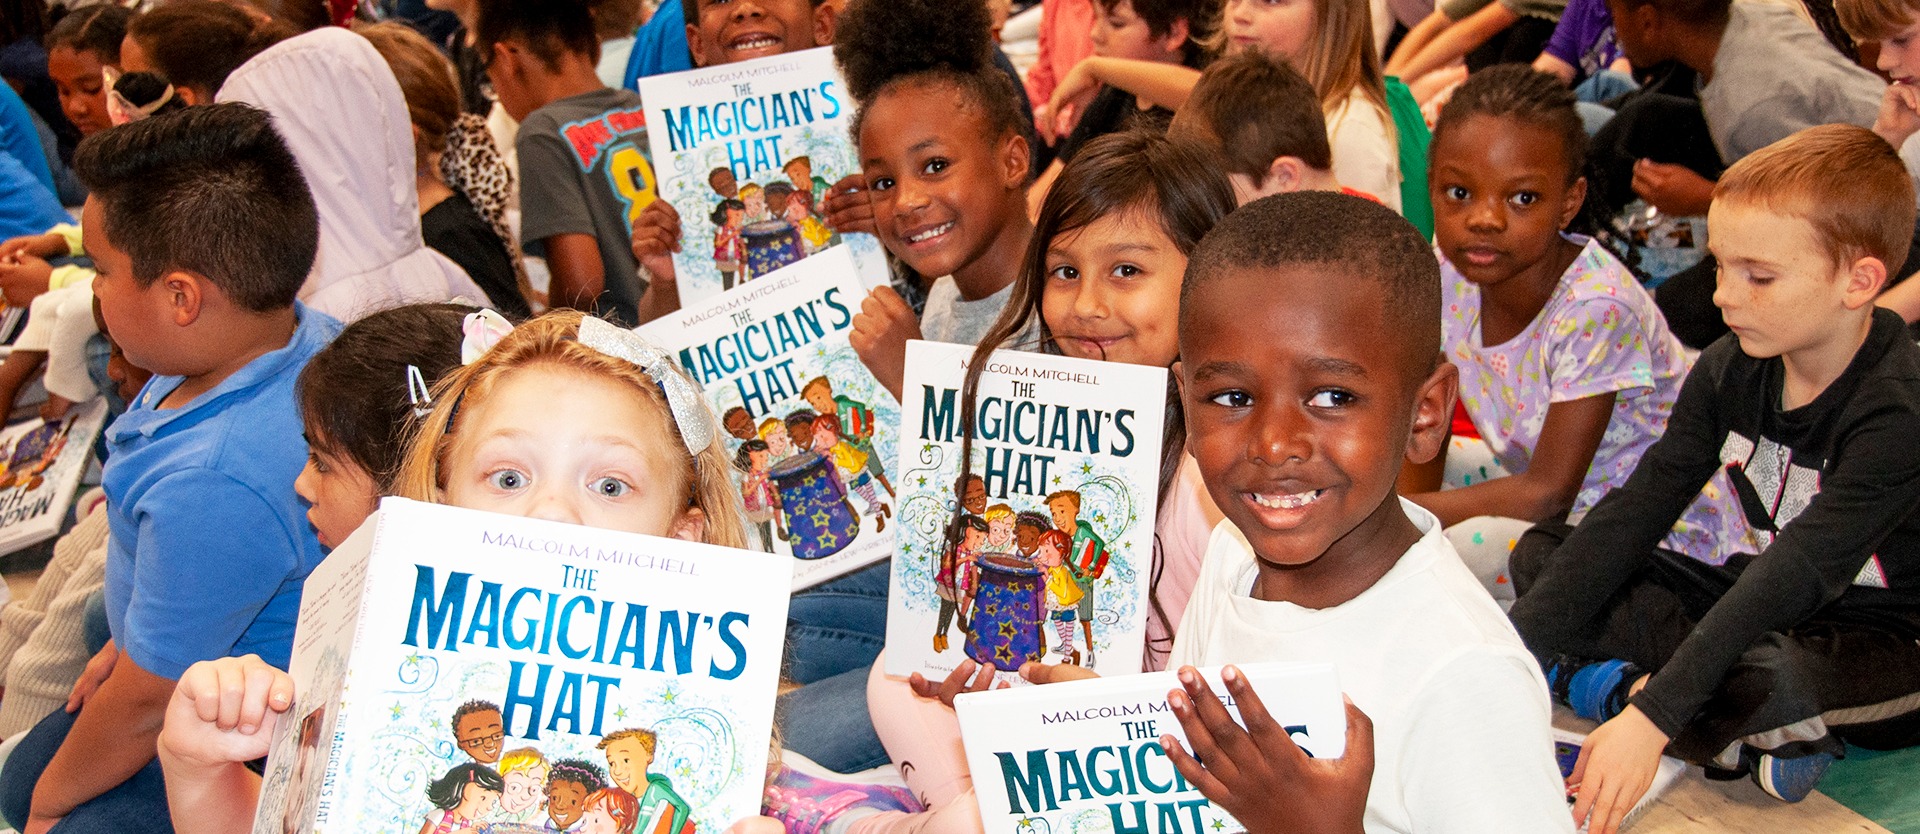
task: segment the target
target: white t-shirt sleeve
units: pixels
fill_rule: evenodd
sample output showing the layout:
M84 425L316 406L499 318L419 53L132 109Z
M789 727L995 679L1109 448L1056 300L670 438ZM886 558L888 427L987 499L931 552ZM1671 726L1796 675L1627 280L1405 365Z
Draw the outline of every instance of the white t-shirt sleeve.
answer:
M1532 661L1522 651L1472 647L1442 665L1411 696L1397 777L1402 803L1417 831L1451 834L1482 834L1486 832L1572 832L1574 827L1553 751L1549 699ZM1375 789L1383 788L1383 780L1376 776Z
M1329 138L1333 155L1333 172L1340 185L1369 194L1397 212L1402 208L1397 146L1383 110L1375 105L1358 89L1327 116Z

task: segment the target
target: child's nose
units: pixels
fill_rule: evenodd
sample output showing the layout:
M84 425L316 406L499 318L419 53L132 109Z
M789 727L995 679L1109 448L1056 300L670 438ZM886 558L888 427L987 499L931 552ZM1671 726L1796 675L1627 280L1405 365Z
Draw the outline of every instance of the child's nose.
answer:
M535 491L531 510L525 514L532 518L576 524L582 523L577 504L564 491L550 486L542 486Z
M1496 230L1504 228L1506 218L1503 201L1490 199L1476 201L1471 207L1468 218L1469 226L1474 229Z
M1311 447L1310 422L1298 408L1282 404L1264 408L1256 419L1257 428L1251 453L1255 460L1268 465L1278 465L1291 460L1306 460Z

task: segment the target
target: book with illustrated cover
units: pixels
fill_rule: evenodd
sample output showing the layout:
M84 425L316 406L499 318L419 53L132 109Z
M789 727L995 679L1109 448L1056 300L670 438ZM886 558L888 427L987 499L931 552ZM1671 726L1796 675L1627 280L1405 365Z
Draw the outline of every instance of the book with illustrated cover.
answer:
M761 553L391 498L307 578L289 671L296 682L296 700L275 730L253 830L258 833L462 831L519 832L594 830L676 834L719 830L759 811L772 733L772 712L784 639L791 559Z
M72 406L64 418L52 421L35 418L0 429L0 554L7 554L45 541L59 533L92 458L94 446L106 422L107 404L102 397Z
M824 204L828 189L842 178L861 171L850 130L855 108L828 47L821 48L640 79L639 90L648 110L648 131L659 196L673 206L681 219L681 252L673 255L681 304L690 307L732 288L767 277L778 270L824 251L844 248L851 253L865 287L887 284L889 273L881 246L873 235L839 232L826 226Z
M1159 740L1169 734L1191 753L1182 727L1166 701L1169 692L1181 688L1174 672L1166 671L961 694L954 701L985 832L996 834L1237 834L1247 827L1214 805L1177 772ZM1238 666L1268 712L1309 756L1337 759L1345 754L1345 709L1334 667L1326 663L1257 663ZM1198 670L1238 723L1243 721L1215 666Z
M843 248L820 253L765 279L737 287L643 325L638 332L674 355L706 393L725 430L748 518L778 554L794 557L794 589L802 589L885 559L893 550L897 486L887 470L897 461L900 410L893 396L873 377L848 343L852 320L864 295L850 254Z
M962 479L962 388L972 346L913 341L907 345L898 472L900 496L887 629L887 674L903 676L916 671L940 680L966 658L996 666L1008 680L1023 662L1076 663L1111 675L1138 672L1142 667L1167 381L1166 369L1004 350L992 354L979 386L971 464Z

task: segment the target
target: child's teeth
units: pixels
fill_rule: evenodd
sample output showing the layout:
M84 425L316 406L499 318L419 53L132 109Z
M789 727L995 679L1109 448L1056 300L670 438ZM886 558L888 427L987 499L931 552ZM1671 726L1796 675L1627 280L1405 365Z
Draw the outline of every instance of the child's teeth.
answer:
M921 242L944 233L952 227L952 223L942 224L942 225L918 234L910 236L909 240L912 242Z
M1318 490L1310 490L1293 494L1275 496L1253 495L1254 501L1264 507L1280 509L1294 509L1306 506L1318 498L1322 491Z

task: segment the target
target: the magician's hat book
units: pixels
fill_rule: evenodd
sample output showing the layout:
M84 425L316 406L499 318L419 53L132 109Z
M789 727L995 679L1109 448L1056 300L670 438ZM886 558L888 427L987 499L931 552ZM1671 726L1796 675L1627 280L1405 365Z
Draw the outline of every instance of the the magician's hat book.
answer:
M306 582L291 664L297 698L272 740L254 832L368 832L577 830L596 813L633 823L632 831L659 834L717 831L760 810L789 593L791 560L774 555L390 498L368 522L323 561Z

